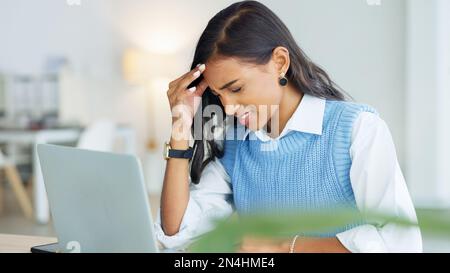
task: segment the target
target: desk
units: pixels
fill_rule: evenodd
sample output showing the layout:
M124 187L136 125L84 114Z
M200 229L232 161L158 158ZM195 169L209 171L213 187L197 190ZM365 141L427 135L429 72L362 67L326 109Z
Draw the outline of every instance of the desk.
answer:
M66 129L50 129L31 131L33 130L0 130L0 143L17 144L31 144L33 148L33 175L34 179L33 184L33 189L35 218L38 223L47 224L50 218L49 207L45 187L36 148L37 144L43 144L50 143L54 144L61 143L69 143L78 141L81 134L79 129L68 128ZM124 139L124 153L135 154L136 150L135 136L133 128L119 126L116 130L116 136Z
M22 235L18 235L0 234L0 253L29 253L32 246L47 244L58 242L56 238L48 237L26 236Z
M22 235L4 234L0 234L0 253L31 253L31 247L39 245L43 245L47 244L56 243L58 238L50 237L30 236ZM160 252L165 253L185 253L179 250L173 249L163 249L161 245L158 242L158 247Z

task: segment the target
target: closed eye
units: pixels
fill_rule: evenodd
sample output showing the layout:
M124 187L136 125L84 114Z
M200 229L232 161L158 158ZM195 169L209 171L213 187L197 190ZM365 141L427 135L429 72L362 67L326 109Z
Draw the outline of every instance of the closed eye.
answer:
M230 88L229 90L234 93L236 93L240 91L241 91L242 88L238 88L232 89ZM210 89L211 93L216 96L219 96L220 98L220 94L219 94L212 89Z

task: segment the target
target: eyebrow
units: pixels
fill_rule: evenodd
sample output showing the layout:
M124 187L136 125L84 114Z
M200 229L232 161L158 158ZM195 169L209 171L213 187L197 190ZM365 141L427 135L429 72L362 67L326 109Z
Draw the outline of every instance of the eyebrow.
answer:
M236 79L236 80L231 81L226 84L219 89L220 90L222 90L228 87L239 80L240 79Z

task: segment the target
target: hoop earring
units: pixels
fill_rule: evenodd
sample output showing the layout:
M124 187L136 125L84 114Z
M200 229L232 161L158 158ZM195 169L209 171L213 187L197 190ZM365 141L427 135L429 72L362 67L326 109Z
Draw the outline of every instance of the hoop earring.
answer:
M283 72L282 74L281 72L279 80L279 84L282 86L286 86L288 84L288 80L285 76Z

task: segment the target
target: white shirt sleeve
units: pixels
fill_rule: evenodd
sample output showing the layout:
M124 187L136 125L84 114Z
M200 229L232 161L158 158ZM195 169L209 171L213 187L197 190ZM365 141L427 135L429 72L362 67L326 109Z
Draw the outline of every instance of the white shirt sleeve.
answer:
M392 137L386 124L379 116L372 113L362 112L354 123L352 134L352 142L350 150L352 161L350 173L350 179L359 211L373 211L399 217L417 223L417 216L398 162ZM371 222L337 234L338 239L350 252L422 252L422 241L420 229L416 227L410 227L400 226L393 223Z
M161 243L163 247L173 249L184 249L199 236L211 230L215 227L214 220L219 219L223 219L231 215L233 211L231 186L229 177L219 160L209 162L202 173L198 185L190 183L190 195L188 204L180 226L179 232L171 236L167 236L162 229L161 223L160 210L158 211L155 223L155 231L157 240Z

